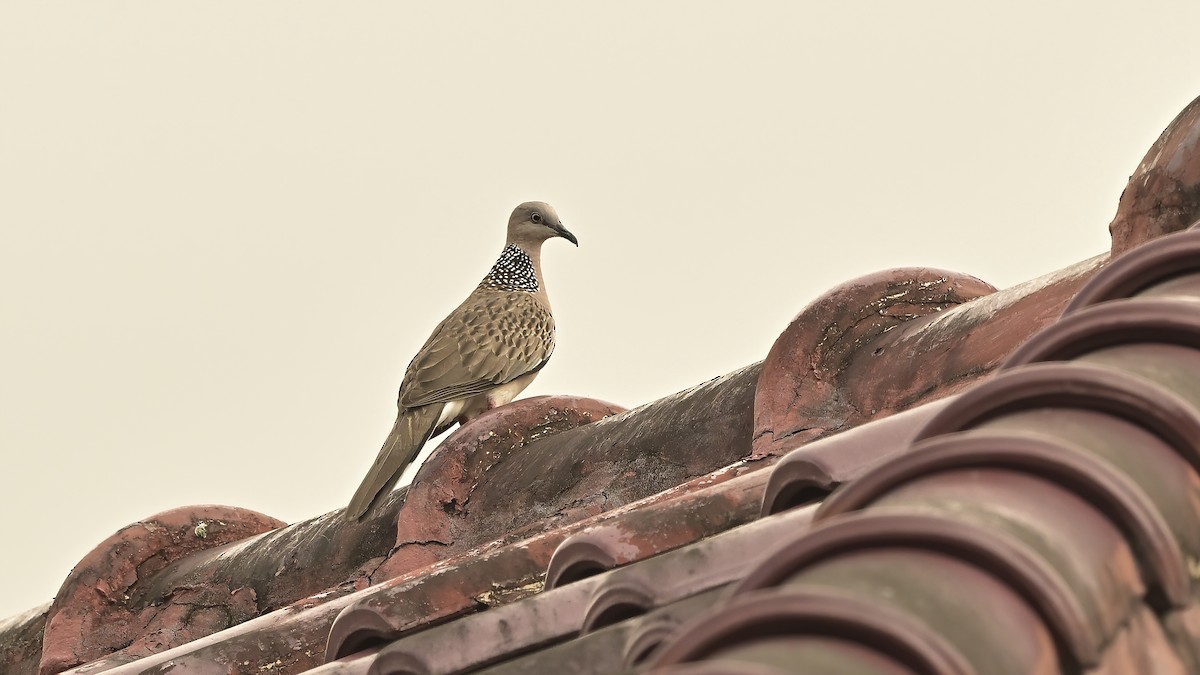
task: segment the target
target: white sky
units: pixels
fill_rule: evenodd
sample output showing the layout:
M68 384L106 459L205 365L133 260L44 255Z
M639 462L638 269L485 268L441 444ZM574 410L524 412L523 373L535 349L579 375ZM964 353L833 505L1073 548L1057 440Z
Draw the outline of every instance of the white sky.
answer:
M544 264L560 330L556 356L525 395L573 392L633 407L761 359L795 312L830 286L886 267L926 265L970 273L1003 288L1107 250L1107 227L1126 179L1160 131L1200 90L1200 3L1192 2L775 2L443 3L183 2L0 2L0 496L0 618L49 600L74 563L113 531L148 515L183 504L220 503L254 509L293 522L345 505L390 426L402 370L436 323L475 285L499 253L510 208L528 198L552 202L582 245L548 242Z

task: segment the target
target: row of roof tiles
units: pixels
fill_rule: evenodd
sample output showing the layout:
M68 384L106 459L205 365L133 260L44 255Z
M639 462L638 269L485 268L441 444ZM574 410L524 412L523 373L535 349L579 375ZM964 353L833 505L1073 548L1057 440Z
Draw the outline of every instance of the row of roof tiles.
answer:
M847 672L1107 672L1131 659L1174 673L1197 665L1192 592L1200 520L1195 512L1196 438L1195 306L1197 236L1194 232L1135 249L1079 290L1107 262L1104 256L1003 292L965 275L920 269L894 270L846 283L814 302L793 321L763 362L631 412L588 399L545 397L515 403L465 426L444 442L410 491L398 491L379 516L358 526L331 514L289 527L260 514L220 506L170 511L124 529L80 562L52 604L0 624L0 661L6 672L298 672L315 667L321 672L617 672L654 665L675 672L778 672L787 663L836 663ZM1132 177L1112 226L1115 254L1200 216L1200 106L1194 101L1167 129ZM1065 319L1012 353L1067 306ZM1008 359L1002 376L972 387Z

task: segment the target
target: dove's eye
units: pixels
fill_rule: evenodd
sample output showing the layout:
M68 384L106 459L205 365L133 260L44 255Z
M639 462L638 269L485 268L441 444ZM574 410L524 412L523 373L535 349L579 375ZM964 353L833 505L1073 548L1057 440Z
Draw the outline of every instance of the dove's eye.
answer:
M531 221L534 223L542 223L542 214L534 212L531 217Z

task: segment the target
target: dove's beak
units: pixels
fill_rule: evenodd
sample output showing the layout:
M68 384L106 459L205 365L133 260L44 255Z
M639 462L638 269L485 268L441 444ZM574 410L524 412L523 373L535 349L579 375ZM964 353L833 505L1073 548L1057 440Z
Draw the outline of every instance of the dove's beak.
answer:
M578 241L575 235L573 234L560 224L556 228L559 235L578 247Z

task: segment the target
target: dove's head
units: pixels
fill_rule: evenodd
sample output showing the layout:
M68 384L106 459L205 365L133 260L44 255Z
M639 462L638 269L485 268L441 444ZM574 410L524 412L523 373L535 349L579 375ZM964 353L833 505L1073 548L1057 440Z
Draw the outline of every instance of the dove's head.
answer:
M543 202L524 202L515 208L510 217L508 227L508 242L526 247L536 247L549 238L561 237L578 246L577 238L564 227L558 215L550 205Z

